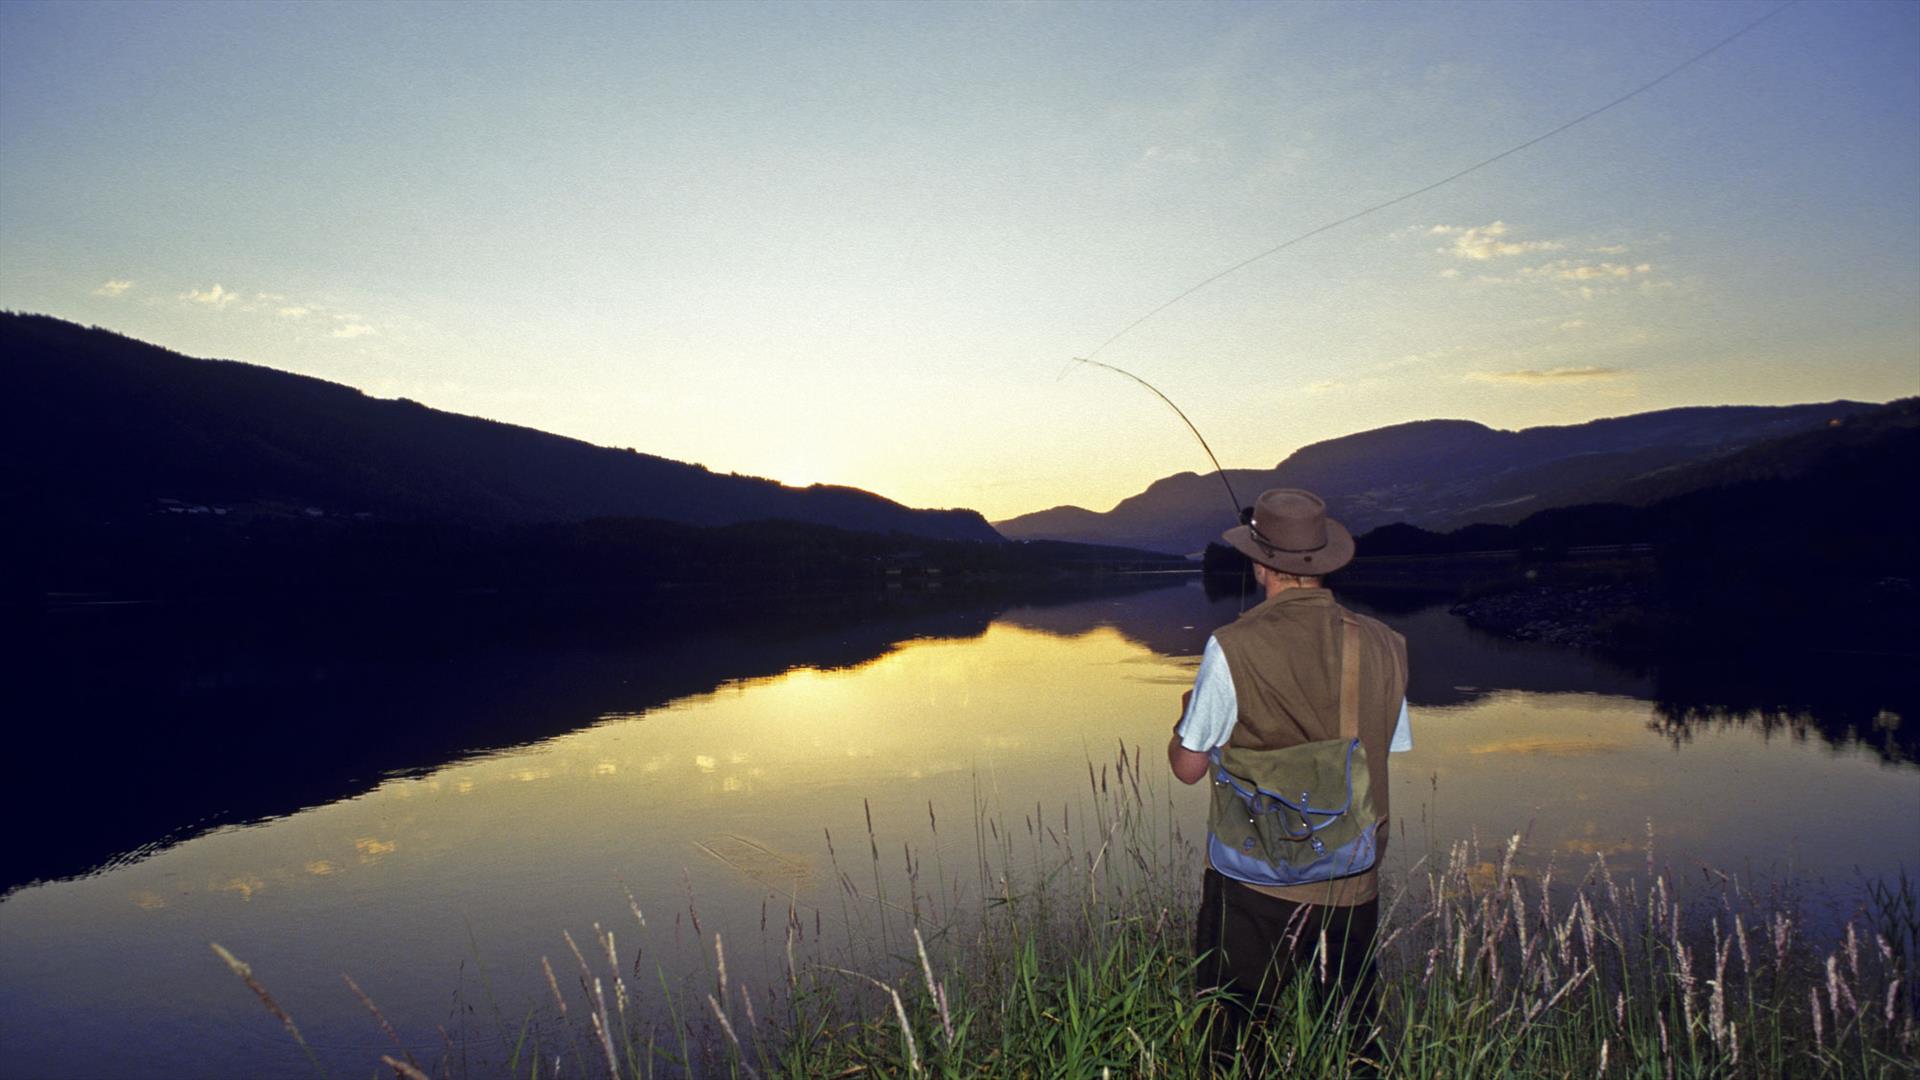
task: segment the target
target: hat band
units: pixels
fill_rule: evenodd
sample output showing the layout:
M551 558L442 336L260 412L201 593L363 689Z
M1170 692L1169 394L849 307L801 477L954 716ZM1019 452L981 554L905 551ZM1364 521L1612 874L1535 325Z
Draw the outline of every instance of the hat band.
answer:
M1290 553L1307 553L1319 551L1328 546L1329 540L1325 540L1320 544L1312 547L1302 548L1290 548L1276 543L1259 530L1257 526L1250 521L1246 524L1252 534L1269 553L1276 551Z

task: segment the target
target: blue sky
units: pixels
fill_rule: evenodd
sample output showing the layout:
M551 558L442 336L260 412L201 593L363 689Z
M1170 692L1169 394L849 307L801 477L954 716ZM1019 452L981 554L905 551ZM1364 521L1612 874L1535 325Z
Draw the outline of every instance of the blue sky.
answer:
M1773 10L1777 4L207 5L0 4L0 306L96 323L190 354L243 359L450 409L791 482L850 482L916 505L971 505L996 518L1069 501L1101 510L1160 476L1207 465L1178 419L1124 378L1066 364L1201 279L1290 237L1441 178L1622 95ZM1100 353L1178 400L1229 466L1266 466L1316 439L1437 415L1514 428L1688 404L1891 398L1920 392L1920 4L1798 4L1642 96L1474 175L1261 260L1163 312Z

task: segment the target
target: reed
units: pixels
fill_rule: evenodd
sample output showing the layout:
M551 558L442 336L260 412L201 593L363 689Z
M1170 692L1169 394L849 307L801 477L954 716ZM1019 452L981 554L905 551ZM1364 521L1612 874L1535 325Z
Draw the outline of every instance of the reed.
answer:
M1636 1078L1913 1077L1920 1052L1920 900L1908 879L1873 883L1844 921L1816 925L1787 884L1759 887L1710 870L1680 876L1657 862L1652 832L1632 874L1603 857L1571 870L1529 859L1519 836L1486 849L1474 838L1431 851L1388 887L1377 952L1381 1004L1372 1029L1363 1031L1311 984L1329 978L1324 963L1311 968L1227 1057L1207 1045L1208 1016L1217 1002L1193 989L1192 929L1202 858L1180 827L1168 781L1141 766L1141 751L1120 746L1114 759L1088 771L1089 794L1077 804L1005 814L974 798L975 872L947 879L936 847L937 885L923 889L916 850L905 847L903 891L882 865L882 829L867 809L871 894L830 854L845 934L826 935L816 907L811 929L791 896L777 943L761 920L767 954L784 959L776 985L751 993L718 931L707 949L689 888L689 911L710 983L679 985L657 964L658 992L640 996L627 987L611 930L594 927L606 971L563 930L585 1008L569 1006L547 958L527 982L538 1005L505 1059L479 1066L448 1050L429 1070L401 1046L404 1061L387 1059L394 1074L821 1077L1390 1076L1401 1077L1575 1076ZM242 977L292 1033L294 1024L247 971ZM647 920L628 896L641 935Z
M1360 1031L1309 984L1329 977L1323 964L1288 989L1261 1027L1226 1062L1208 1053L1205 1018L1213 1003L1193 990L1192 918L1201 857L1162 808L1172 800L1124 747L1106 769L1089 768L1089 797L1077 831L1066 812L1056 826L1038 807L1013 830L991 819L978 831L990 844L982 859L998 891L959 933L945 933L938 962L919 955L872 979L907 996L906 1016L842 992L797 995L793 1008L807 1020L791 1029L769 1071L778 1075L1103 1076L1286 1076L1913 1077L1920 1039L1915 1016L1920 907L1910 882L1876 883L1833 939L1822 943L1786 887L1758 889L1712 870L1684 883L1658 864L1650 828L1642 873L1622 875L1602 857L1570 874L1548 863L1531 871L1518 835L1486 853L1471 839L1428 854L1392 889L1378 947L1382 1004L1375 1031ZM1767 926L1772 948L1755 949L1754 926Z

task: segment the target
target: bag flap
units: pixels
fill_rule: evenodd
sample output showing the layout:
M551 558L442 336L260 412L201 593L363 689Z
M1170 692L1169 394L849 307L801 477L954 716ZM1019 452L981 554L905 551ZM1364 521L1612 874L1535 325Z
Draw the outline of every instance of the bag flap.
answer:
M1216 780L1232 788L1255 814L1284 806L1301 815L1332 816L1347 812L1353 801L1353 764L1356 756L1364 763L1365 750L1358 739L1317 741L1283 749L1259 750L1229 746L1215 753Z

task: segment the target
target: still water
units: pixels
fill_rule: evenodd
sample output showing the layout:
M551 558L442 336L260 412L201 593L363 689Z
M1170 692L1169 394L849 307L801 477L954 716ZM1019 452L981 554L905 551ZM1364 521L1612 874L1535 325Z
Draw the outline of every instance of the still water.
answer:
M704 627L624 641L421 661L428 675L334 665L327 693L299 691L301 739L189 776L197 794L182 804L123 803L68 856L93 872L16 888L0 904L0 1070L7 1076L309 1076L315 1071L278 1023L208 949L216 941L247 961L333 1072L364 1076L390 1044L340 977L351 974L421 1054L493 1055L499 1032L552 1005L540 957L572 970L563 929L589 949L595 923L613 929L630 979L679 981L706 970L712 934L724 934L735 981L771 986L789 901L810 924L847 934L827 847L865 871L869 812L889 874L911 844L934 893L965 894L976 806L1016 823L1034 807L1071 820L1095 767L1126 744L1160 772L1161 749L1207 633L1240 606L1181 580L1167 587L1045 604L947 602L930 610L757 622L751 633ZM1834 699L1845 725L1793 708L1674 700L1658 679L1567 650L1510 644L1470 631L1442 608L1379 611L1409 638L1415 749L1391 762L1398 835L1389 872L1463 837L1527 834L1529 859L1582 867L1596 855L1643 862L1651 829L1656 858L1686 873L1706 864L1752 881L1779 880L1844 905L1865 880L1920 867L1920 784L1903 697ZM297 749L344 731L370 747L355 762L387 758L384 776ZM40 762L81 784L108 746L67 744L68 761ZM406 727L467 733L466 747L520 744L463 755L404 734ZM154 710L169 724L182 722L181 693L154 687ZM1173 814L1201 829L1201 791L1181 789ZM407 705L373 726L333 712L365 713L374 699Z

